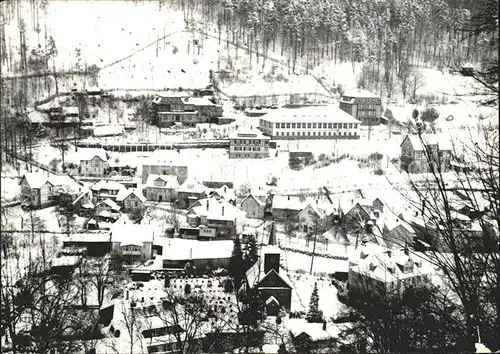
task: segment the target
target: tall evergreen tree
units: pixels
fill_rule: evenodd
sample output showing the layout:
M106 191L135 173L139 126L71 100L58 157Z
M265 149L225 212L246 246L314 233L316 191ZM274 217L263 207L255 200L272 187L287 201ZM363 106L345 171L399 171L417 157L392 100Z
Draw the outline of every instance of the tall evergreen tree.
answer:
M243 253L241 247L241 243L239 237L235 237L233 241L233 249L228 269L229 274L233 280L235 289L239 289L240 286L245 274L245 270L243 257Z
M323 322L323 314L321 310L319 310L319 297L318 292L317 283L315 282L313 291L311 295L309 306L309 309L306 318L309 323L319 323Z
M258 261L258 248L256 239L254 235L250 235L248 239L247 246L247 252L245 258L245 262L247 266L247 269L251 267L253 265Z

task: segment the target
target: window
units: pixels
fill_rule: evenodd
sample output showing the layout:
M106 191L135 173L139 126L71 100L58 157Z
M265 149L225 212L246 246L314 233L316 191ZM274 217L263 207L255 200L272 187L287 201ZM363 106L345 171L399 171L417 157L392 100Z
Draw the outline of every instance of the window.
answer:
M281 123L281 128L284 129L285 129L285 123Z
M294 124L293 122L291 125L292 128L295 128L296 126L295 122Z
M326 129L327 127L327 123L323 123L323 128Z
M291 124L290 123L286 123L286 128L289 129Z
M138 206L138 202L136 200L135 202L135 206L137 207Z
M287 134L288 137L290 134L290 132L285 133Z
M310 130L308 133L308 136L312 135L311 134Z
M337 123L333 123L333 128L336 129L337 127Z
M316 127L316 123L313 123L312 126L314 130Z
M332 123L328 123L328 128L331 129L332 127Z
M311 123L307 123L307 128L311 128Z
M344 123L343 126L344 129L347 129L347 123Z

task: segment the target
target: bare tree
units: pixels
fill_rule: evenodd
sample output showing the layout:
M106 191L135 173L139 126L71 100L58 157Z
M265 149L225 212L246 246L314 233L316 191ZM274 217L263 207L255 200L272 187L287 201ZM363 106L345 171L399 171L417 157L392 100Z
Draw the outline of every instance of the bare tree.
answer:
M498 131L483 129L481 142L476 138L461 146L455 141L454 156L459 151L466 155L468 167L461 172L453 173L445 173L449 159L442 154L430 149L423 150L430 170L428 177L408 178L413 196L406 195L408 201L420 214L417 229L421 238L431 245L431 259L460 301L460 310L466 324L465 332L466 344L465 350L474 350L474 345L478 340L478 331L484 343L493 348L500 346L496 333L500 333L500 317L498 299L500 295L498 284L498 274L500 274L500 255L499 242L500 216L499 153ZM423 145L428 146L424 135L419 135ZM465 213L467 220L459 216Z

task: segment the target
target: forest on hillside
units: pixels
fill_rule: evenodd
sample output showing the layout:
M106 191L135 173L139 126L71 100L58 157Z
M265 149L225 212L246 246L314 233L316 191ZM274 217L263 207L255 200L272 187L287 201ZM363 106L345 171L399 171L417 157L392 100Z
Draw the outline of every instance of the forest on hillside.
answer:
M432 67L440 70L449 69L455 70L468 61L485 70L498 62L498 0L482 0L468 3L442 0L319 0L180 0L175 2L166 1L167 6L175 4L183 9L187 25L193 22L193 13L201 13L204 20L217 26L220 40L223 34L232 44L242 42L248 46L249 52L265 57L270 52L287 56L289 71L295 72L301 63L307 73L322 61L364 63L359 86L376 91L390 98L396 84L405 98L410 98L418 79L417 67Z

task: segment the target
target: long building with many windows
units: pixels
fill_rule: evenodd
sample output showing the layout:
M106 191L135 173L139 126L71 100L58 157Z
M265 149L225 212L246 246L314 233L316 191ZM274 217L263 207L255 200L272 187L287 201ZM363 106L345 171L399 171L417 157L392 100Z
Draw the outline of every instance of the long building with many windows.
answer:
M303 139L360 139L359 130L361 122L342 110L335 106L330 105L326 106L315 106L296 108L282 108L274 110L260 118L259 128L265 135L269 136L273 139L286 139L290 140Z

